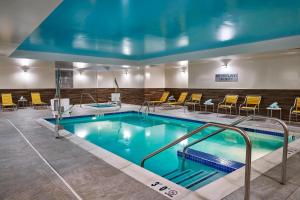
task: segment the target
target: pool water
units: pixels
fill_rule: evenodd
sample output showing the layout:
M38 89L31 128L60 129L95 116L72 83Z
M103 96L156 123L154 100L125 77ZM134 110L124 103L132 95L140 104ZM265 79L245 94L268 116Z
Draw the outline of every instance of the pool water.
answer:
M74 118L66 118L61 121L61 125L68 131L132 162L139 165L144 157L156 150L204 124L199 122L176 119L153 115L144 116L134 112L122 113L95 117L89 116ZM225 159L244 163L245 157L245 145L242 136L233 131L225 131L204 141L192 147L193 149L220 157ZM159 175L164 176L169 172L178 168L181 158L177 156L177 151L182 150L185 145L210 133L219 128L215 127L210 127L183 141L171 148L146 161L145 168ZM283 146L283 138L276 136L252 132L248 132L253 145L252 154L252 160L255 160ZM226 175L226 173L200 163L188 161L187 168L191 171L187 174L195 174L203 170L206 174L217 172L213 177L206 179L200 183L188 189L196 189L222 176ZM165 176L176 183L181 182L174 174L173 178L169 175ZM191 183L194 180L188 180L185 184ZM179 172L174 172L180 176Z
M97 103L93 104L89 104L88 106L98 108L108 108L115 107L115 105L107 103Z

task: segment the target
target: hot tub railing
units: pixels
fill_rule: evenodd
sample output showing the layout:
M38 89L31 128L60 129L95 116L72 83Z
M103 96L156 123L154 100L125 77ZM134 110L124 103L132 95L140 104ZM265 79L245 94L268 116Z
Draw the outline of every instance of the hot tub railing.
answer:
M98 103L97 102L90 93L81 93L80 102L80 107L82 107L82 100L84 95L88 96L94 103Z

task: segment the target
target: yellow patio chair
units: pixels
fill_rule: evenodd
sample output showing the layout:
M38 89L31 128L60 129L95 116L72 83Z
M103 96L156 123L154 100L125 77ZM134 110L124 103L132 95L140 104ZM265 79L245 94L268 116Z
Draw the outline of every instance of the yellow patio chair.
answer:
M184 105L187 106L192 105L190 106L194 106L193 107L194 112L196 110L196 106L198 103L201 111L201 104L200 106L202 95L201 93L193 93L190 98L190 100L186 101Z
M217 109L217 116L219 113L219 109L225 109L227 112L228 108L230 110L230 114L231 116L232 109L232 107L233 109L234 107L237 112L237 107L236 107L237 105L238 95L226 95L222 102L219 103Z
M291 107L289 115L289 124L290 122L293 114L294 115L296 116L296 122L297 120L297 116L300 115L300 97L296 97L294 103L295 104Z
M159 100L149 101L148 102L149 106L153 106L153 111L155 111L155 106L158 105L159 105L166 102L170 93L169 91L164 91L160 99Z
M173 102L168 102L163 104L166 106L170 106L174 105L175 106L180 105L184 105L185 102L188 94L188 92L182 92L179 97L177 101Z
M239 116L241 111L246 111L248 116L248 113L249 111L253 111L254 115L256 114L256 109L259 113L260 104L261 100L261 96L248 95L245 97L245 101L239 106Z
M165 103L166 102L168 97L170 93L171 92L166 91L164 92L163 93L160 99L160 100L149 101L150 104L158 104Z
M1 93L2 101L2 110L3 112L5 108L8 108L17 109L17 106L14 102L13 104L12 95L11 93L3 93L2 95Z
M31 100L32 100L31 102L33 107L35 108L39 107L43 107L47 106L47 104L41 101L41 97L39 92L32 92L31 95Z

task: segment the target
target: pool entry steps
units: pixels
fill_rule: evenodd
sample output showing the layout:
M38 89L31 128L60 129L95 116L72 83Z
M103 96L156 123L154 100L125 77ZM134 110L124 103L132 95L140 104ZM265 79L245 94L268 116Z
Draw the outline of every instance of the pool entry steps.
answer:
M147 160L168 149L192 136L196 134L202 130L212 126L220 128L220 129L202 138L191 143L184 147L183 151L178 154L182 156L182 164L180 169L176 169L162 176L168 179L189 189L191 189L219 173L215 171L209 173L205 171L194 171L190 169L185 170L185 161L189 156L187 150L192 146L226 130L232 130L240 134L243 138L245 142L246 146L245 171L245 182L244 186L245 188L244 199L249 200L250 198L251 161L251 156L252 146L251 141L246 131L241 128L235 126L247 120L260 119L265 119L272 120L277 122L283 127L284 133L284 141L283 150L281 178L281 183L284 184L286 183L286 165L287 159L288 141L289 133L287 125L281 120L275 118L271 118L258 116L247 116L228 125L221 124L217 123L208 123L200 127L181 137L167 145L155 151L148 155L143 159L141 163L141 167L144 167L146 160Z
M230 173L244 166L244 164L236 161L229 160L213 155L200 151L193 149L188 149L186 153L184 154L185 158L186 159L196 163L200 163L211 167L224 172L229 173ZM181 151L177 151L177 154L179 157L183 157L183 152ZM183 170L186 168L183 166L181 166L181 169Z
M226 174L234 171L244 166L244 164L239 162L224 159L207 153L192 149L188 149L185 155L185 159L195 163L199 163L211 167L204 170L197 170L190 168L187 169L180 167L169 172L161 176L167 179L176 183L186 188L191 190L195 190L201 187L205 181L211 182L210 179L213 179L220 174L220 171L225 172ZM182 151L177 151L177 155L182 158L183 154Z
M209 134L198 141L200 142L209 138L217 134L222 132L227 129L235 131L240 134L243 138L245 142L246 146L246 155L245 164L246 162L245 169L245 199L247 200L249 199L250 191L250 183L251 163L251 157L252 145L250 139L248 135L245 131L233 126L215 123L207 123L199 128L185 135L171 143L147 156L142 160L141 165L143 167L144 167L145 161L150 158L169 148L182 141L188 138L202 130L207 128L210 127L217 127L221 129L219 130L214 132L210 134ZM199 184L201 180L196 181L198 182L193 182L193 184ZM185 156L183 156L183 163L185 160ZM188 185L189 188L193 186L193 185ZM212 176L208 177L209 178Z
M162 176L165 178L188 189L194 190L199 188L198 185L211 178L212 178L220 172L216 171L210 171L200 170L196 171L191 169L183 170L183 171L179 169L176 169Z

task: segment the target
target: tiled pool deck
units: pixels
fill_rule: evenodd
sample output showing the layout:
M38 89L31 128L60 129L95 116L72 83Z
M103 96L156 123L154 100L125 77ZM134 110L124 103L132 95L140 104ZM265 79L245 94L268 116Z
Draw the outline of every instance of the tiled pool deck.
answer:
M47 117L52 117L50 110L34 110L29 108L16 111L17 112L0 112L0 199L116 199L149 199L154 200L167 198L144 185L85 150L66 139L55 139L53 132L37 123L36 119ZM251 199L300 199L300 153L297 153L288 159L288 184L282 185L277 182L280 178L280 167L279 165L253 180L251 184ZM157 109L157 113L164 114L171 114L175 116L201 120L216 121L224 123L229 123L237 119L228 118L221 115L217 119L215 114L202 114L186 112L182 110L163 110ZM268 129L280 129L280 127L270 122L258 121L251 121L242 125L253 127L260 127ZM98 114L98 111L94 109L83 109L76 107L71 115L92 114ZM243 199L243 187L223 199ZM300 127L294 126L289 128L293 134L300 133ZM22 136L22 133L40 154L41 157L35 152ZM136 106L126 105L121 110L128 110L137 109ZM185 199L202 199L194 194L186 197Z

